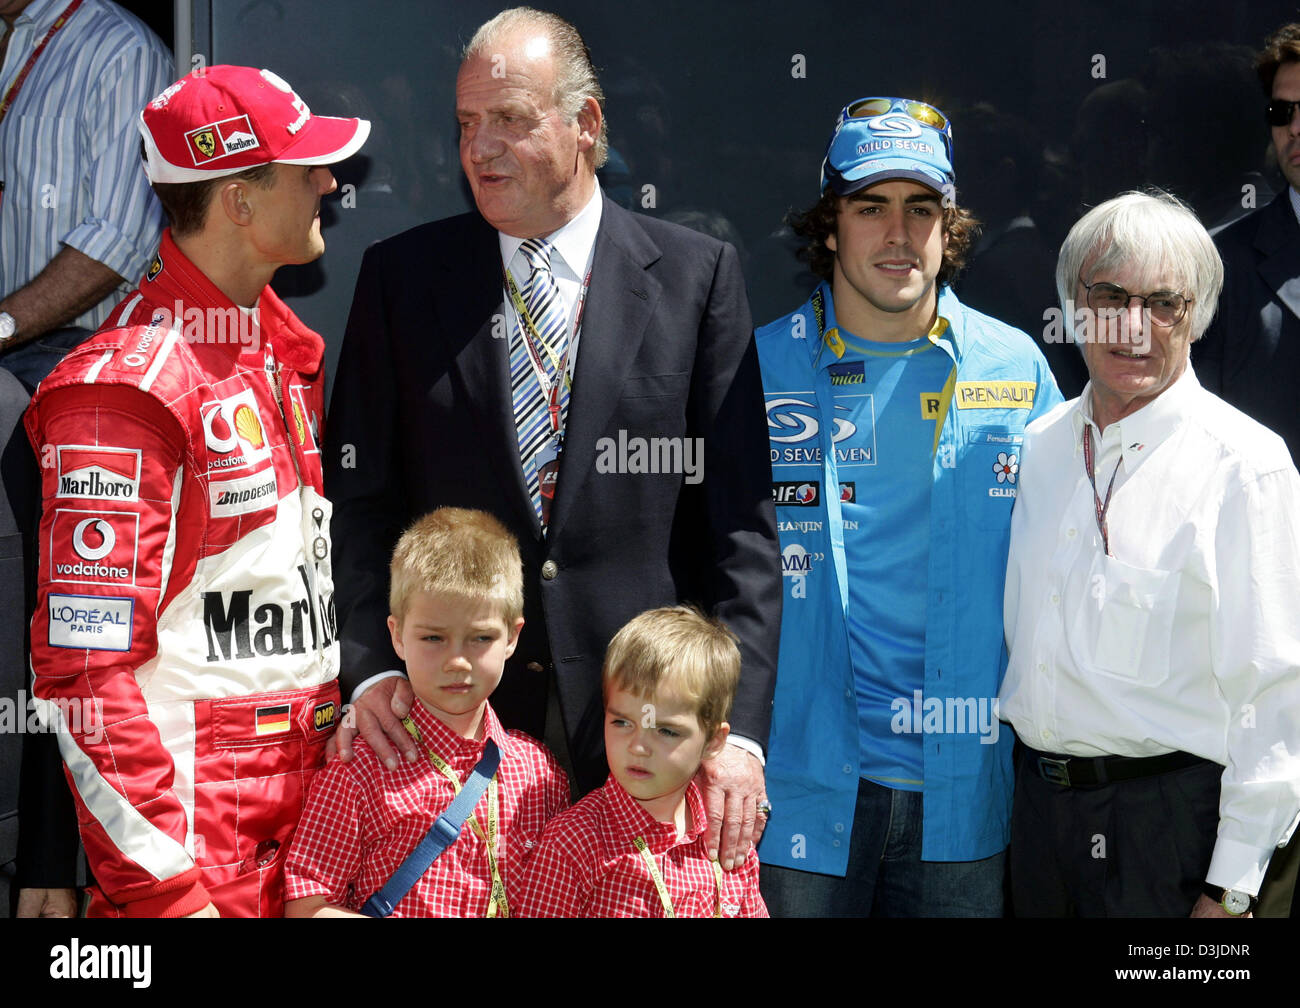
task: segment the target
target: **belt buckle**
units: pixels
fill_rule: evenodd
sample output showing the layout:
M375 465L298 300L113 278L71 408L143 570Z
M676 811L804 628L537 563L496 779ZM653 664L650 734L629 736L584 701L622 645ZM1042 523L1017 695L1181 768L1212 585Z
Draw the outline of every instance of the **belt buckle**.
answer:
M1048 782L1067 787L1071 786L1068 768L1069 759L1056 759L1044 756L1039 756L1037 761L1040 776Z

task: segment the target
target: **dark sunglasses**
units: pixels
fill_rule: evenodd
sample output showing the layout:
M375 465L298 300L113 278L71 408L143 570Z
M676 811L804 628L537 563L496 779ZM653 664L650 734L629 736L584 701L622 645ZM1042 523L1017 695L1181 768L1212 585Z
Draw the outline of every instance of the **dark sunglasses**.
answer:
M1300 101L1290 101L1274 99L1267 104L1265 112L1266 119L1269 125L1275 127L1287 127L1291 122L1296 105L1300 105Z

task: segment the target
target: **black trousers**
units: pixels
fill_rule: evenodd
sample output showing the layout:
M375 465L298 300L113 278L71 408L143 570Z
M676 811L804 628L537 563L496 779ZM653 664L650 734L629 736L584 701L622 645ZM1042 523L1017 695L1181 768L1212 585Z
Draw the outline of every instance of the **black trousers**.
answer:
M1208 761L1163 774L1092 788L1068 788L1043 780L1023 746L1018 748L1009 863L1013 912L1016 917L1187 917L1202 892L1217 834L1222 766Z

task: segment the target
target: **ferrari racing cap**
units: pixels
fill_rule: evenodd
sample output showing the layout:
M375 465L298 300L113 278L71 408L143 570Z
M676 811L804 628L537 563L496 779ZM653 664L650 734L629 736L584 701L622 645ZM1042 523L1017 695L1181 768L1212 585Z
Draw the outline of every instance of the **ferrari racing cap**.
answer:
M215 65L198 69L165 89L142 110L139 125L145 144L145 171L151 183L182 183L217 178L274 162L306 165L331 164L355 154L369 135L370 122L359 118L334 118L314 115L288 84L272 71L227 65Z
M952 160L952 132L950 122L940 110L922 102L904 98L875 97L856 100L841 111L822 166L821 189L831 188L837 195L847 195L879 182L895 179L910 179L941 193L955 182Z

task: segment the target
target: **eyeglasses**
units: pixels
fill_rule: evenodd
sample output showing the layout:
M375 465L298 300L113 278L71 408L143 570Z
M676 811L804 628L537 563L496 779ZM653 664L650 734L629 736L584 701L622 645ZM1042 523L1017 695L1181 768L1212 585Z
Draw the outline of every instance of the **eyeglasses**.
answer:
M1184 316L1190 303L1194 300L1176 292L1168 291L1157 291L1146 295L1132 294L1120 286L1106 282L1084 283L1080 276L1079 281L1087 292L1087 304L1094 312L1118 314L1126 310L1132 299L1136 298L1141 301L1152 322L1163 327L1170 327L1179 323Z
M1274 99L1268 102L1265 111L1265 119L1271 127L1285 127L1290 125L1296 107L1300 102Z
M896 109L904 112L916 121L949 135L951 128L948 118L939 110L928 104L919 101L884 97L874 97L861 99L846 107L842 114L843 119L872 117L882 115Z

